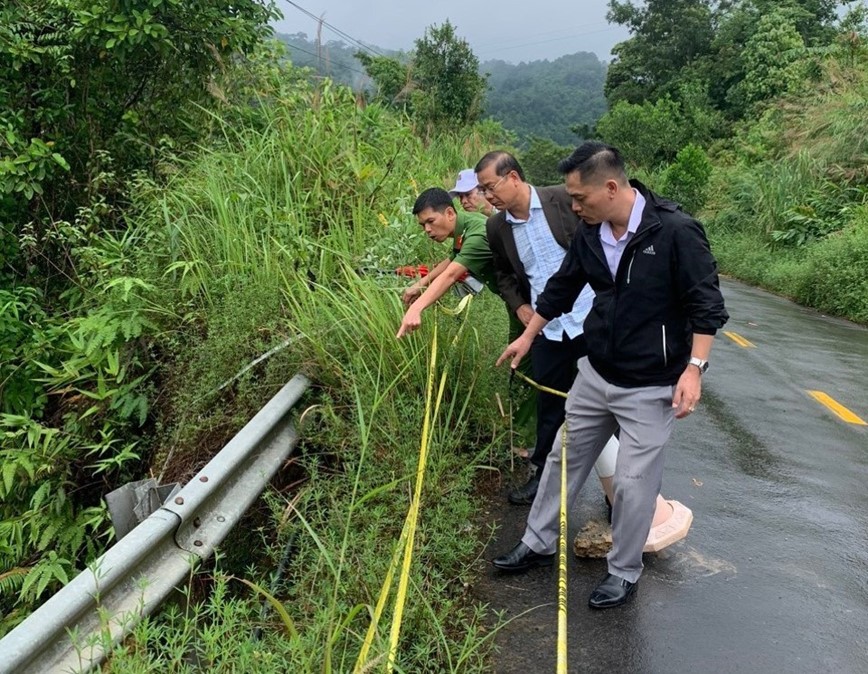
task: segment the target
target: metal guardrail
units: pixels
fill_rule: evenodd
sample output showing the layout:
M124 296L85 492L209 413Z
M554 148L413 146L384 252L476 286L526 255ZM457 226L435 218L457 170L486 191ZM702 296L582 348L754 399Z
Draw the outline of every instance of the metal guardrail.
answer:
M187 578L196 562L207 558L251 505L294 448L298 438L290 420L290 411L310 384L306 377L298 374L271 399L229 443L169 502L152 514L0 641L0 672L12 674L85 672L104 660L113 645L119 642L143 616L150 614L180 582Z

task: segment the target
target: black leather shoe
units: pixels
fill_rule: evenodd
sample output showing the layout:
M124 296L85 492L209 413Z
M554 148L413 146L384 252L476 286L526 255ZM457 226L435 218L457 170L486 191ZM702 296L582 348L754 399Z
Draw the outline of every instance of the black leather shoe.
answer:
M494 559L492 564L497 568L504 571L522 571L537 567L551 566L553 564L555 553L549 554L541 554L535 552L522 542L519 542L510 552Z
M591 594L589 600L589 608L600 609L615 607L624 604L635 591L637 583L633 583L609 573Z
M525 485L514 490L508 494L508 501L515 505L532 505L537 492L540 480L539 475L535 473L527 482Z

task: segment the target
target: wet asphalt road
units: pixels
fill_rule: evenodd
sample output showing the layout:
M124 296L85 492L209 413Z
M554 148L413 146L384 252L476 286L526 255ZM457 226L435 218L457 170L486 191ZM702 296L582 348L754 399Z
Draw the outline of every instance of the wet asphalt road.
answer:
M602 611L587 609L588 594L606 573L605 560L578 560L569 552L569 672L803 672L868 673L868 427L844 422L806 392L819 389L868 422L868 329L831 319L769 294L726 280L724 291L731 319L725 328L754 344L745 348L721 333L716 338L698 412L678 423L667 449L663 494L692 508L695 520L686 539L656 554L645 555L645 569L634 598L624 607ZM528 509L505 505L502 500L491 504L489 516L500 527L485 552L474 594L511 621L497 636L493 671L503 674L556 671L556 567L510 576L495 571L489 561L519 541ZM572 511L570 540L588 518L604 516L601 488L592 475Z

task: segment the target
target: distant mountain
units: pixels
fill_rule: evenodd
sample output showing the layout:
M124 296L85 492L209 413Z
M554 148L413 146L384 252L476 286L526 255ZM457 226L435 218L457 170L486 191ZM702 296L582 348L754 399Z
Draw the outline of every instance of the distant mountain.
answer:
M547 138L563 145L575 145L578 138L570 129L574 125L592 125L607 111L603 90L607 66L591 52L577 52L551 61L543 60L512 64L497 60L481 63L480 71L489 74L490 89L486 102L486 113L517 134L523 142L533 136Z
M524 146L532 136L550 139L562 145L574 145L579 138L570 130L573 125L593 125L606 110L603 88L607 66L591 52L577 52L551 61L543 60L512 64L499 60L488 61L480 65L481 73L489 75L490 88L485 103L486 114L517 134ZM286 45L293 64L311 68L317 76L327 76L358 91L370 88L371 82L362 65L354 56L358 48L339 41L330 41L319 46L304 33L279 34L275 36ZM374 52L403 59L407 54L369 45Z

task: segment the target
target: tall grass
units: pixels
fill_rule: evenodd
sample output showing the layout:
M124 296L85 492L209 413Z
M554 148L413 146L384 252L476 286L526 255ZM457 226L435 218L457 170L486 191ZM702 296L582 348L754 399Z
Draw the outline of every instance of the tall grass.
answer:
M148 234L139 256L141 275L160 290L154 298L185 319L167 326L159 348L173 357L163 374L165 410L162 434L167 477L184 477L291 374L301 369L314 380L301 455L294 463L303 470L304 484L271 494L271 522L249 540L252 552L229 570L265 591L283 605L292 625L272 613L259 640L237 633L217 652L209 645L225 610L230 625L251 617L259 597L246 586L216 579L217 590L237 597L225 602L223 595L193 604L186 613L148 621L113 659L109 671L192 671L185 662L205 662L212 671L249 671L254 657L259 671L345 671L354 663L407 512L417 464L432 322L438 322L442 338L438 359L446 382L432 438L397 665L400 671L477 671L483 666L486 644L478 611L462 596L480 547L472 483L504 429L492 394L505 379L490 367L503 340L505 318L499 300L482 296L461 319L429 312L424 329L401 342L394 337L402 313L399 278L371 271L442 258L447 251L423 240L408 210L418 191L432 184L444 185L498 141L484 129L423 144L401 120L375 106L360 109L349 92L327 86L318 90L295 86L261 108L254 124L216 122L221 142L181 168L166 189L144 186L136 226ZM293 343L222 390L217 385L261 353L291 337ZM271 578L264 560L280 558L288 541L293 541L291 559L281 578ZM374 639L373 660L387 652L386 627Z
M783 229L787 211L802 201L816 186L822 173L821 165L805 151L797 153L791 161L769 161L754 166L739 164L718 170L714 177L716 184L715 197L708 209L715 213L714 222L721 231L748 233L771 242L771 233Z
M863 51L857 58L831 58L824 64L822 76L769 108L761 119L743 130L733 143L731 152L720 160L712 179L712 197L706 209L709 234L723 271L833 314L865 323L868 318L868 266L864 252L868 242L865 226L865 209L868 204L868 79L868 53Z
M392 261L401 262L402 256L420 253L419 239L407 213L417 193L429 185L447 185L458 168L473 162L497 139L483 136L486 127L458 138L439 138L424 145L407 124L375 105L359 107L350 90L328 86L317 92L295 90L283 107L263 107L264 125L237 128L217 119L223 143L217 148L203 151L194 169L182 172L170 189L144 206L151 218L160 215L167 234L168 272L184 293L203 296L207 303L214 303L214 291L239 276L257 283L271 284L281 270L330 277L337 273L336 258L347 257L351 264L382 261L381 240L388 237Z

